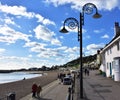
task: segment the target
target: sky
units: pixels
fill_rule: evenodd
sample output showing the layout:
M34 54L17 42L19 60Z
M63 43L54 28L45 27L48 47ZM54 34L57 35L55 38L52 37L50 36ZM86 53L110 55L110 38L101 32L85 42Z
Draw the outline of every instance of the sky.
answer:
M37 67L39 68L45 65L45 66L50 67L56 65L62 65L70 61L79 57L80 42L78 40L78 36L77 29L71 30L69 30L69 33L65 34L59 32L59 31L62 27L65 19L72 17L76 19L79 23L79 15L81 11L82 13L82 7L87 3L91 3L95 4L98 10L98 12L103 16L99 19L93 19L92 16L95 12L95 9L93 9L93 13L88 15L84 13L84 24L82 28L83 30L82 36L83 38L83 44L82 42L83 48L82 47L84 56L87 56L96 54L98 49L103 48L106 44L110 42L114 36L114 23L116 22L120 22L120 0L0 0L0 69L18 69L25 68L27 69L33 67Z

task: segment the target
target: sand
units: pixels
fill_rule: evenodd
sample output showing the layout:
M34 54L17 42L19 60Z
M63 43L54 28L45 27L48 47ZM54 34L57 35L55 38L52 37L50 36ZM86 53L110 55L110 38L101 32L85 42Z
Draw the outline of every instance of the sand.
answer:
M50 72L47 72L47 75L44 75L39 77L28 79L23 80L9 83L1 84L0 85L0 100L2 98L6 98L2 100L6 100L7 97L9 93L14 93L16 98L16 100L18 100L23 97L29 94L29 92L30 94L32 90L31 89L33 82L38 83L36 84L41 84L41 86L44 86L50 83L51 82L52 82L57 79L57 75L58 73L54 71Z

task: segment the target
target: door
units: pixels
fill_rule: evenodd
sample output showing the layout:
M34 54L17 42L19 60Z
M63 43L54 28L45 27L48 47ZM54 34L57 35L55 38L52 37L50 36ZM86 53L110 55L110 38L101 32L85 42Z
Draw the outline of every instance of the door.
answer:
M110 76L112 76L112 64L110 62Z

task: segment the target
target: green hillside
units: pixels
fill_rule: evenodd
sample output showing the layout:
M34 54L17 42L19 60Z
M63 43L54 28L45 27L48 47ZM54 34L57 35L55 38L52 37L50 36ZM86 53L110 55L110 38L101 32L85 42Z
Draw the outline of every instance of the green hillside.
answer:
M76 59L71 61L67 63L60 67L65 67L63 68L69 67L73 67L78 68L80 64L80 58L78 58ZM93 55L83 57L83 65L88 64L89 64L96 61L97 55L97 54Z

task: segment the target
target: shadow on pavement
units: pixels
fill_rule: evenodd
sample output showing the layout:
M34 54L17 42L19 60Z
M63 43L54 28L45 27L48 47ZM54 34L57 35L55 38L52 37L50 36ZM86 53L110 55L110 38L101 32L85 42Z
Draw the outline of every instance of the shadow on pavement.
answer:
M35 98L35 100L51 100L53 99L43 98Z

